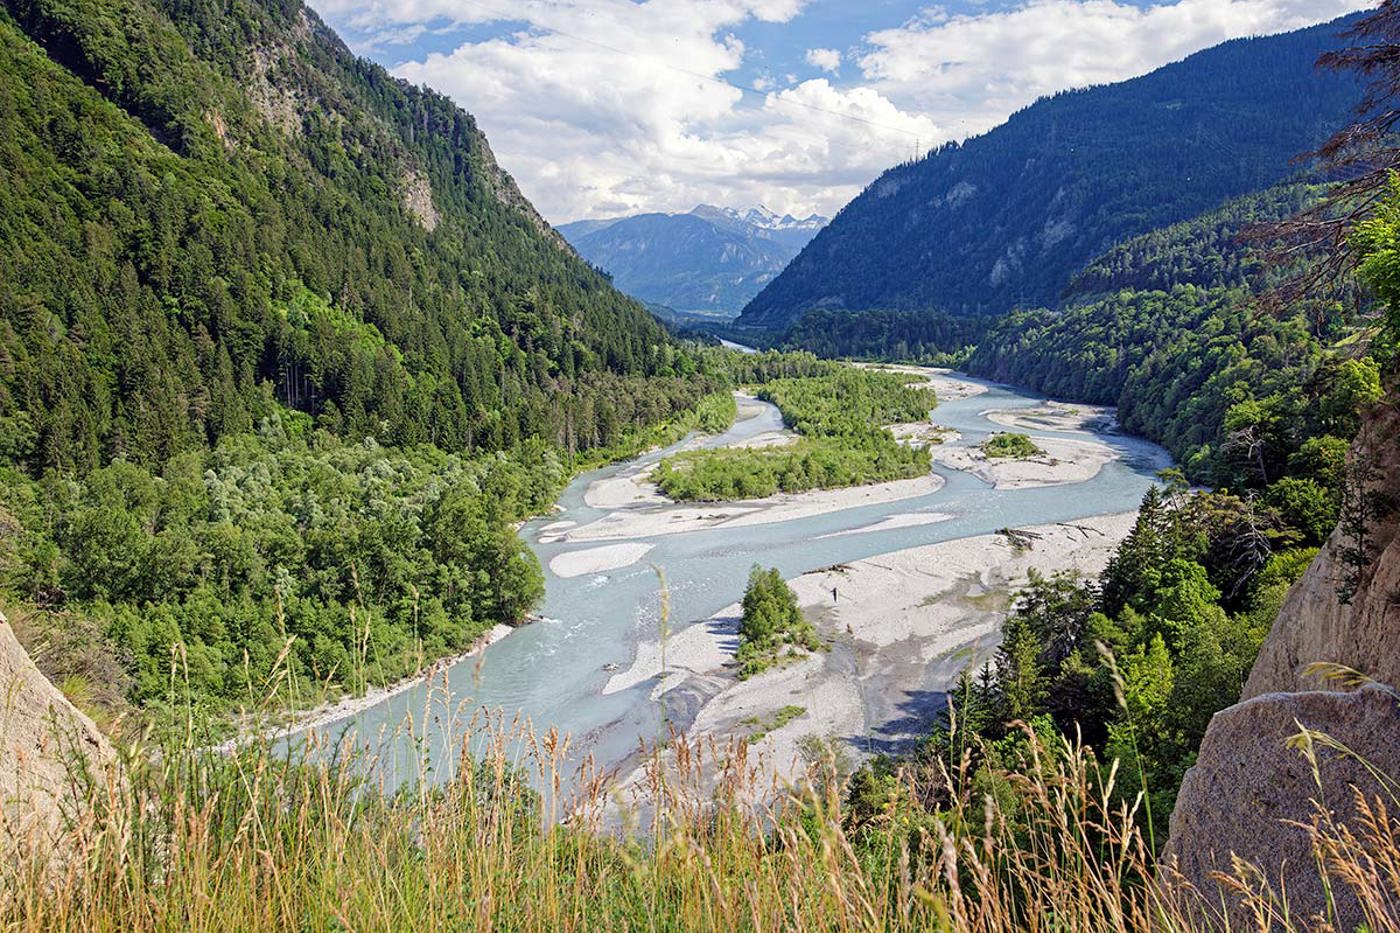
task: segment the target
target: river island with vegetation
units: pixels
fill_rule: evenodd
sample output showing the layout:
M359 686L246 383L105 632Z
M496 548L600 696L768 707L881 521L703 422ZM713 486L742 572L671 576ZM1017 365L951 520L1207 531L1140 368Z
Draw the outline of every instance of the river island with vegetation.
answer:
M775 380L761 385L756 396L777 406L786 426L798 434L793 443L767 448L750 447L689 452L665 460L656 468L655 481L674 500L731 501L819 489L828 489L913 478L927 473L931 465L926 448L899 444L885 425L925 421L937 398L930 387L909 385L900 375L846 367L830 376Z

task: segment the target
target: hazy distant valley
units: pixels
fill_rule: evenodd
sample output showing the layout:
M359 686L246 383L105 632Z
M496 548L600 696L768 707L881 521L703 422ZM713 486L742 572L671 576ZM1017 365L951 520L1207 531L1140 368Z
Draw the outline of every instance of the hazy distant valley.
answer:
M647 304L664 317L669 311L700 318L732 318L789 264L829 221L815 214L799 220L789 215L779 216L761 207L743 211L701 205L686 214L646 214L610 220L587 220L562 225L558 229L587 261L606 272L620 290Z

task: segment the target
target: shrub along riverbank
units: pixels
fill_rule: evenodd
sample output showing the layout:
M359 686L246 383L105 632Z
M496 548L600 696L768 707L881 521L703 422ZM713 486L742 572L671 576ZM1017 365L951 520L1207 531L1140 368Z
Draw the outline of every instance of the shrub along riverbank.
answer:
M931 388L911 387L905 375L844 367L828 375L771 381L760 388L759 397L779 407L786 424L802 437L793 445L771 448L739 448L693 451L666 459L658 466L654 476L662 491L675 500L710 501L761 498L778 493L853 486L917 477L930 471L928 450L900 444L883 425L925 420L937 401Z
M981 446L983 453L990 459L1025 459L1045 454L1043 450L1034 444L1028 435L1017 433L998 433L984 441Z
M804 355L745 357L693 347L689 379L617 380L605 410L584 414L608 427L609 442L577 451L534 437L507 450L450 452L428 443L392 447L363 434L353 440L271 400L255 430L224 436L211 446L182 451L156 467L121 457L87 473L26 473L14 433L5 436L18 449L0 452L0 599L44 645L40 665L57 682L74 685L71 698L104 720L132 705L158 715L170 710L173 651L183 660L182 691L215 717L249 705L267 691L278 658L302 687L297 699L281 693L285 705L310 704L392 683L467 648L494 625L523 623L543 590L543 571L514 530L520 521L547 510L575 473L672 443L694 430L721 433L737 413L731 387L738 380L828 371L835 366Z

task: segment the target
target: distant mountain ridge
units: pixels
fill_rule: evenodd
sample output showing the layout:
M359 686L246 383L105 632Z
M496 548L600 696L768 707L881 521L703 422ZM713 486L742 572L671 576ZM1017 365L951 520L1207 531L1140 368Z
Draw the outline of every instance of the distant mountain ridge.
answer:
M1348 118L1361 96L1354 78L1315 69L1320 53L1339 47L1347 19L1287 34L1228 42L1133 80L1058 94L1038 101L985 135L942 147L923 159L888 170L845 208L743 312L739 325L783 332L809 311L926 310L962 315L1003 313L1018 307L1055 306L1072 278L1091 261L1130 238L1200 215L1232 198L1270 187L1299 170L1293 159L1314 148Z
M795 246L800 250L814 236L829 223L830 219L814 213L803 219L794 218L790 213L780 216L762 205L743 211L703 204L691 210L690 215L706 220L718 227L746 234L753 233L760 237Z
M607 220L585 220L563 225L557 229L584 258L610 275L618 288L646 303L685 312L726 316L733 316L786 266L829 221L816 214L803 218L777 214L762 206L744 210L701 204L688 213L651 213Z

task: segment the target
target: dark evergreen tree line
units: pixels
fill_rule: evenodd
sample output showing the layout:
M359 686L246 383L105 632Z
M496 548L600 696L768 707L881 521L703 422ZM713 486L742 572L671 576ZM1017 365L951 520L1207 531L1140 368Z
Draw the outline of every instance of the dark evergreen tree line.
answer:
M1359 425L1359 410L1381 396L1380 368L1374 361L1332 348L1313 332L1315 322L1305 313L1277 316L1246 292L1181 286L1170 292L1130 292L1061 313L1042 311L1018 313L999 321L969 360L968 370L1066 399L1117 406L1123 428L1165 445L1194 481L1238 491L1256 491L1285 511L1316 540L1336 517L1346 447ZM1348 332L1340 326L1327 336L1334 339Z

